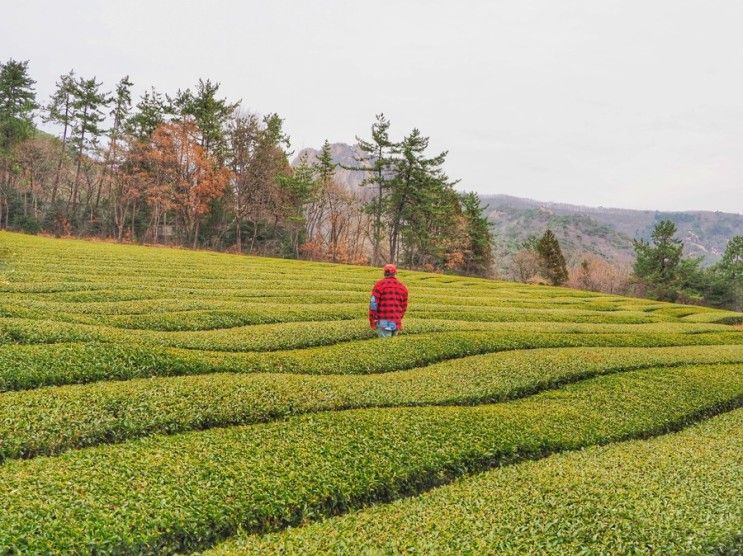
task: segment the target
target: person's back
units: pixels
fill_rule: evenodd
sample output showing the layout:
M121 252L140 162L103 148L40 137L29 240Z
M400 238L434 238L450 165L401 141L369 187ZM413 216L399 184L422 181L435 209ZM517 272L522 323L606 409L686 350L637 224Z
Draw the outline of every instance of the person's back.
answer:
M396 265L389 264L384 267L385 277L377 282L372 289L369 307L369 319L371 328L376 331L380 337L395 336L402 328L402 320L407 309L408 301L408 291L404 284L396 278Z

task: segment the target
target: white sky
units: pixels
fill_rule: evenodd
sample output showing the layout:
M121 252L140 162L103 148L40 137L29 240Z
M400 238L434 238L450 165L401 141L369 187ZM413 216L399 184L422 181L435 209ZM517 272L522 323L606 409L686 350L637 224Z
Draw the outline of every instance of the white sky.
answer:
M110 89L123 74L131 74L137 94L152 84L165 93L192 86L200 76L221 82L224 96L243 99L243 107L263 113L277 112L284 117L295 149L318 145L325 139L352 143L356 134L366 135L375 113L384 111L392 121L394 134L404 134L415 125L432 138L434 148L449 150L448 171L465 189L581 204L669 210L702 209L743 212L743 2L739 0L556 0L462 1L391 0L167 1L1 0L0 59L29 59L40 97L45 101L59 75L74 67L83 76L97 75Z

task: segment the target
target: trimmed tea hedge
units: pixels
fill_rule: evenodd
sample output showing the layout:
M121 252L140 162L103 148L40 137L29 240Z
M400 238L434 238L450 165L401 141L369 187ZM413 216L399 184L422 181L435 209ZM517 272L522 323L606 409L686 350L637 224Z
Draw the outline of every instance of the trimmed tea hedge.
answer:
M307 376L288 374L220 374L112 382L7 393L0 398L0 459L59 453L67 449L109 442L118 442L155 433L170 433L221 426L262 422L297 414L325 410L406 405L491 403L528 395L544 389L602 374L663 365L668 366L698 363L737 363L743 366L743 346L706 346L670 348L572 348L506 352L462 358L404 372L365 376Z
M247 532L221 548L236 551L240 543L268 552L335 539L324 552L392 550L378 527L354 545L343 531L354 531L354 517L337 519L287 536L248 537L421 492L469 473L511 463L519 464L494 471L491 498L524 502L518 516L501 505L502 520L490 536L456 524L469 517L468 492L456 490L445 506L419 498L423 506L442 509L439 521L420 515L421 530L412 534L419 552L521 552L526 538L550 553L549 532L568 532L595 553L713 551L736 552L729 524L736 518L734 497L721 490L724 479L737 493L736 477L717 473L728 459L727 444L706 451L696 445L688 463L660 446L653 472L679 471L680 483L612 462L626 480L581 460L562 475L552 467L540 477L571 490L550 498L533 493L518 469L538 469L562 457L521 465L552 453L661 434L743 404L743 330L728 325L743 321L738 313L559 288L405 271L399 274L410 290L410 308L401 337L378 341L365 320L369 291L381 272L373 268L25 236L0 231L0 242L12 255L0 272L0 553L63 554L171 553L207 548L241 530ZM575 552L567 533L558 536L553 551ZM593 533L596 515L622 525ZM400 515L380 507L383 523L395 523ZM513 472L518 484L499 483L497 477ZM403 525L398 543L410 542ZM642 512L658 515L645 525ZM633 532L622 517L639 524Z
M701 417L743 404L743 376L738 365L711 365L635 371L593 379L521 400L492 406L371 409L313 414L275 423L166 436L73 451L51 459L11 460L0 466L0 552L93 552L100 553L185 551L206 546L242 528L249 531L267 531L416 492L485 467L590 445L668 432Z
M634 441L548 457L542 460L496 469L416 497L366 509L356 513L280 533L263 536L242 535L208 552L210 556L237 554L354 554L369 553L452 554L622 554L641 553L664 554L739 554L743 549L743 502L739 494L743 491L743 410L739 409L675 434L644 441Z
M341 321L305 322L286 322L275 324L252 325L210 330L186 331L124 330L105 326L34 319L6 318L0 320L0 343L52 343L76 341L100 341L124 343L137 343L213 351L267 351L317 346L358 339L368 339L374 337L366 318ZM619 333L626 334L676 334L721 333L730 332L730 327L718 324L670 322L633 324L559 322L543 322L538 325L538 332L589 334ZM527 322L490 322L408 318L405 324L404 335L442 331L484 331L530 333L535 331L535 324Z
M0 392L35 388L43 386L83 383L96 381L221 372L264 372L320 374L366 374L404 370L445 360L483 353L549 347L660 347L728 344L743 345L743 335L735 332L687 334L575 334L474 332L449 332L403 336L385 341L354 341L327 346L285 351L235 353L166 348L133 344L81 343L38 345L0 345Z

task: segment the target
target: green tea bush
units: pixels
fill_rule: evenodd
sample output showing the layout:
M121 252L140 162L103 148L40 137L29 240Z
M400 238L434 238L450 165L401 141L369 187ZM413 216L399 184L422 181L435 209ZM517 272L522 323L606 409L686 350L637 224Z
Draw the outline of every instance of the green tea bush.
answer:
M50 551L112 553L184 551L208 545L238 530L266 531L417 492L471 471L563 450L662 433L743 402L743 376L738 365L712 365L636 371L596 378L511 403L470 407L431 407L376 409L318 413L269 424L145 438L141 440L74 451L52 458L7 461L0 468L0 551L43 552Z
M725 427L721 442L706 450L689 439L676 456L661 440L648 442L654 465L644 476L640 451L605 459L603 448L526 463L549 454L667 433L743 404L743 334L738 313L552 287L404 271L399 274L410 290L410 307L401 336L384 341L376 339L366 319L369 290L381 273L374 268L36 237L0 232L0 240L17 254L0 285L0 554L91 554L172 553L207 548L237 532L244 532L222 550L322 552L407 551L465 553L529 552L529 539L537 551L611 553L736 552L732 523L741 521L735 495L740 477L728 472L741 427ZM284 535L249 536L301 524L424 491L458 477L512 463L486 474L495 486L452 487L397 505L418 518L419 530L407 529L396 510L379 507L380 527L361 525L368 510ZM462 522L480 520L494 523L488 531Z
M667 348L574 348L503 352L457 359L404 372L364 376L319 376L284 374L218 374L110 382L8 393L3 396L0 408L0 459L59 453L67 449L109 442L118 442L155 433L170 433L214 427L263 422L308 412L369 407L493 403L515 398L597 375L650 367L710 363L743 364L743 346L704 346ZM110 368L122 353L103 352L99 364ZM162 360L143 358L139 360L143 374ZM63 352L47 363L51 365L68 365Z
M357 554L366 553L453 554L513 554L541 553L558 554L738 554L742 548L743 505L736 493L743 492L743 467L739 458L743 451L743 410L739 409L675 434L644 441L634 441L552 456L542 460L496 469L416 497L280 533L263 536L242 535L208 552L210 556L237 554Z
M383 342L364 340L303 349L268 352L231 353L112 343L63 343L43 345L0 345L0 391L31 389L43 386L84 383L96 381L221 372L253 373L258 372L324 374L366 374L399 371L451 359L492 352L553 347L662 347L724 344L743 345L743 335L735 332L713 333L647 335L639 334L599 334L488 332L471 331L431 333L403 336Z

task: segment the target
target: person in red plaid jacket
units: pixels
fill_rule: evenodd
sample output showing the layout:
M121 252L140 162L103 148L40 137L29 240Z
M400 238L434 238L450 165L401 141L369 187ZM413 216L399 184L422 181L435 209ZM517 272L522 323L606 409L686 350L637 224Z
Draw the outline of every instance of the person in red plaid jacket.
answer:
M387 337L396 336L402 328L402 320L407 309L408 301L408 291L405 285L395 277L397 270L395 264L386 264L384 268L384 278L378 281L372 289L368 315L371 328L377 331L379 337Z

